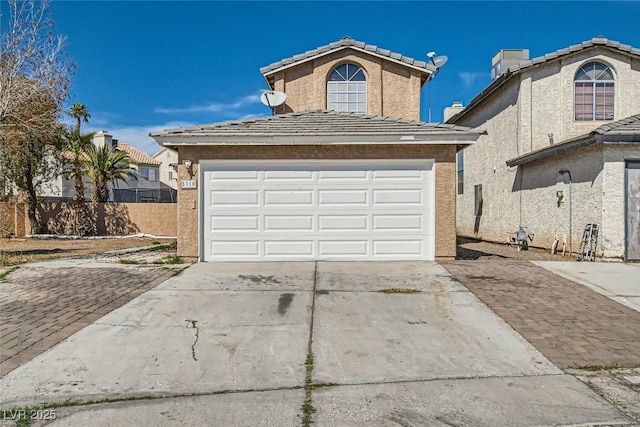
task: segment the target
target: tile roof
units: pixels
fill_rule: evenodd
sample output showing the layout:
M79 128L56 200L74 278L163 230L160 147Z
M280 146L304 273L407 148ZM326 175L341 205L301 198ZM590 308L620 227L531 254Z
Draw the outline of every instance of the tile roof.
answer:
M130 159L133 163L149 165L159 165L162 163L128 144L122 143L118 143L115 148L117 150L126 152Z
M604 46L623 52L638 56L640 56L640 49L632 47L633 46L622 44L617 41L609 40L601 35L584 42L561 49L555 51L532 59L519 62L519 63L508 68L508 72L516 72L529 67L572 54L583 50L600 46Z
M430 73L435 71L435 67L431 64L425 61L419 60L399 54L383 48L352 39L351 37L346 36L340 40L294 56L280 60L264 67L260 68L260 72L264 75L270 74L282 68L297 64L318 56L327 54L345 48L352 48L414 67Z
M598 36L589 40L528 60L521 61L510 67L501 75L492 81L485 89L472 99L466 108L449 119L446 123L453 123L463 116L502 85L508 81L511 77L520 73L532 67L586 50L601 47L605 47L627 55L631 55L640 57L640 49L616 41L610 40L602 36Z
M151 133L151 137L159 137L176 135L185 136L322 136L353 136L410 134L415 135L440 134L479 134L483 132L465 127L446 124L438 124L357 113L341 112L322 110L298 112L240 120L171 129Z
M595 129L592 133L595 134L610 136L611 135L640 135L640 114L636 114L620 120L613 122L606 123Z
M509 160L506 163L509 167L521 165L546 158L555 155L564 153L587 145L591 145L600 142L606 142L610 139L614 140L619 139L623 142L632 143L640 143L640 114L636 114L620 120L604 124L587 134L582 135L530 152Z

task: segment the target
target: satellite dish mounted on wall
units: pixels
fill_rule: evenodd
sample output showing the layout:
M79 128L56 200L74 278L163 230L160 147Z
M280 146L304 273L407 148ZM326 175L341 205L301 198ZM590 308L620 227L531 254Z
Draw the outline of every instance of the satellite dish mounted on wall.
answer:
M268 90L262 90L262 94L260 98L261 102L272 109L273 114L275 114L275 107L282 105L286 101L287 95L283 92Z
M427 57L429 58L431 62L436 68L435 72L434 72L432 77L435 77L439 71L440 68L446 64L448 60L448 56L442 55L436 56L436 52L432 51L432 52L427 53Z
M447 63L448 59L448 57L444 55L439 55L441 56L432 57L431 60L435 67L438 69L445 65Z

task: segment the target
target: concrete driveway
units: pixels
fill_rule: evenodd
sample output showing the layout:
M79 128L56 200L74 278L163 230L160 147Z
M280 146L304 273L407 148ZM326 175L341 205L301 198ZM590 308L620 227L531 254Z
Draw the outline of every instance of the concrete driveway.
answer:
M0 379L0 408L73 400L74 404L55 409L56 419L51 425L245 425L302 426L311 421L320 426L525 426L601 424L629 424L628 418L572 376L564 374L436 263L320 263L198 264L127 303ZM105 400L111 402L80 406L76 403Z

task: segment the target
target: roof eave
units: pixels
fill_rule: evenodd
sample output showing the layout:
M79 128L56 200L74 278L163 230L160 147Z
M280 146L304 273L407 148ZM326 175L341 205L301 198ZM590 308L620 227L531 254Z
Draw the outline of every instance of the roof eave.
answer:
M164 147L191 146L209 146L280 145L425 145L471 145L475 143L480 134L476 132L455 132L442 133L418 134L409 134L369 135L365 134L355 135L243 135L222 135L218 136L208 135L164 135L156 134L151 136Z
M260 71L268 84L268 77L278 72L330 54L346 49L351 49L373 56L401 65L414 69L427 74L432 75L437 68L431 64L427 63L426 68L417 66L374 52L351 45L346 45L337 47L300 60L296 61L290 63L268 71L262 71L269 68L270 66L263 67Z
M531 152L506 161L506 165L509 167L520 166L557 155L563 154L569 151L575 150L575 149L596 143L598 140L592 133L590 134L581 136L572 140Z

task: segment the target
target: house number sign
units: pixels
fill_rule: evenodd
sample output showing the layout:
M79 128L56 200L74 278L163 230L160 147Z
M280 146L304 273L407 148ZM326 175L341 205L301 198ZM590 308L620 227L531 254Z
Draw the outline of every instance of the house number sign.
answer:
M184 189L196 189L197 187L197 181L195 180L182 180L181 183L181 188Z

